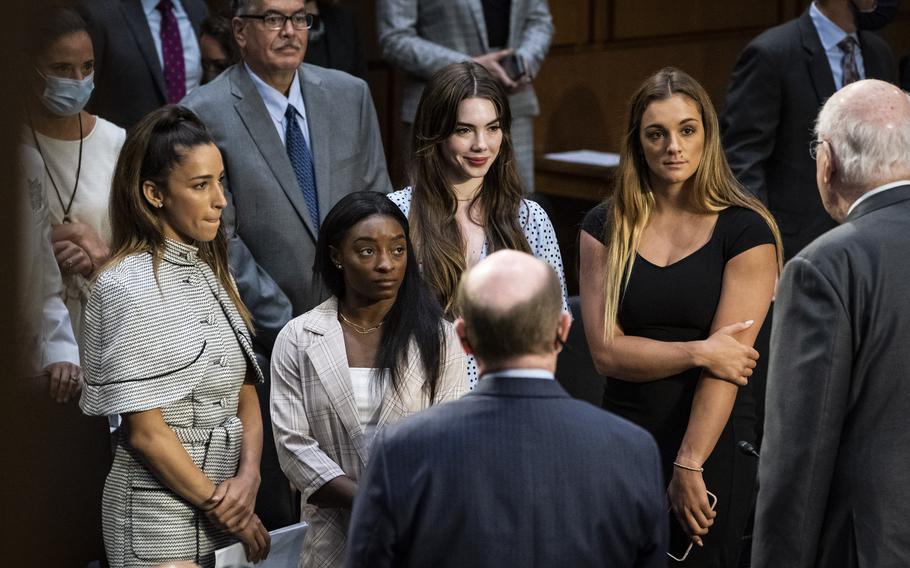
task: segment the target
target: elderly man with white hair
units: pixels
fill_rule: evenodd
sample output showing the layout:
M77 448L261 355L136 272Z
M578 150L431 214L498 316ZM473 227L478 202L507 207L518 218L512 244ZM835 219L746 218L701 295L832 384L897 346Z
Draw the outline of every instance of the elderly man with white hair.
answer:
M782 276L774 312L765 429L759 473L760 485L753 550L753 567L910 566L910 353L910 121L910 97L884 81L866 80L849 85L831 97L818 116L813 154L817 161L817 184L827 213L842 224L815 240L787 264Z

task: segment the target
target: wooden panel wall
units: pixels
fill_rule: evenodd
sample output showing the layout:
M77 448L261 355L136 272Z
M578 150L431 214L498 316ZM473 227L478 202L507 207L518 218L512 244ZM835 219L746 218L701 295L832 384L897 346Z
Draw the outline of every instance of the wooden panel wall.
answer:
M541 113L535 124L535 153L585 148L615 152L626 101L643 78L669 64L683 69L701 81L720 110L730 74L740 51L753 38L766 29L798 16L808 5L807 0L765 0L761 1L697 0L672 3L662 0L550 0L550 7L556 29L553 45L535 83L541 106ZM375 34L375 6L373 0L349 0L360 13L361 31L369 64L369 80L378 112L394 181L401 184L398 105L403 75L381 60ZM898 56L910 53L910 2L905 2L901 12L883 33Z

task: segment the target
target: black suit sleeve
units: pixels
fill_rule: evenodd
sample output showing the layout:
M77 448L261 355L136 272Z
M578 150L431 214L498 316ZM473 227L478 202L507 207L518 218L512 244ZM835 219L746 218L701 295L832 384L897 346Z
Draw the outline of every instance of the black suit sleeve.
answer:
M747 189L768 204L764 164L774 150L776 133L780 117L782 96L779 73L772 54L765 48L750 43L743 51L733 71L721 123L723 142L729 164L734 174Z
M347 541L346 568L385 568L401 564L400 550L397 543L397 530L391 502L391 488L389 484L389 473L386 466L385 445L385 437L381 431L374 439L369 463L365 475L360 481L354 504Z
M759 486L752 565L759 567L808 567L816 565L817 545L823 524L842 431L847 411L854 349L848 310L830 279L808 260L798 257L788 263L783 273L775 305L767 389L765 426L759 470Z

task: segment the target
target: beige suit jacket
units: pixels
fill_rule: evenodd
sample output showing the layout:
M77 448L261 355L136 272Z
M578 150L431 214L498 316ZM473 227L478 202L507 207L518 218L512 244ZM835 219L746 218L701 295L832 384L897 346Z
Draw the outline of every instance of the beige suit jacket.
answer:
M345 475L358 480L365 468L369 450L356 409L342 330L337 318L337 299L333 297L315 308L289 322L279 335L272 354L271 414L275 441L280 464L287 477L302 494L301 518L310 525L305 539L300 568L342 566L346 536L350 515L348 510L318 508L307 503L312 494L335 477ZM399 394L389 387L384 393L378 425L379 429L430 406L422 387L424 378L416 346L410 350L408 364ZM443 371L438 389L437 404L460 397L467 387L465 356L451 325L446 323L446 349Z

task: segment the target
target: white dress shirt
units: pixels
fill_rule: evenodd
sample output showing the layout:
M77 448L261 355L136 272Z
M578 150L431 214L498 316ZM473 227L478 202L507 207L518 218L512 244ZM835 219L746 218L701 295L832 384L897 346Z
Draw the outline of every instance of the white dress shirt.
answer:
M848 209L847 213L848 217L852 211L862 202L872 196L894 188L910 185L910 180L900 180L879 186L867 192L857 199Z

